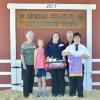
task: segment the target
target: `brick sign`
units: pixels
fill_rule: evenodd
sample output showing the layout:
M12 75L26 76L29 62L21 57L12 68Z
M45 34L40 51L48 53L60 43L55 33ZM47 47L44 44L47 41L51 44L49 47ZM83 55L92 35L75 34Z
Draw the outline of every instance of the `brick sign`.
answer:
M24 28L28 29L26 28L40 29L38 28L43 29L83 29L85 26L85 13L81 11L79 12L66 12L68 11L64 12L41 12L27 11L29 12L23 11L17 11L17 27L20 28Z

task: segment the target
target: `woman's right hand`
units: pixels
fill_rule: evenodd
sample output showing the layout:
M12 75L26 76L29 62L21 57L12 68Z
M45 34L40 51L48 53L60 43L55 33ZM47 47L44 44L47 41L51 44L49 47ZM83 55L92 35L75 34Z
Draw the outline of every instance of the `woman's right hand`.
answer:
M23 69L26 70L27 70L27 69L26 65L23 65Z
M47 57L47 62L52 60L53 59L53 55L52 57Z
M49 61L50 57L47 57L47 61Z
M70 52L64 52L63 50L62 55L63 57L71 55Z

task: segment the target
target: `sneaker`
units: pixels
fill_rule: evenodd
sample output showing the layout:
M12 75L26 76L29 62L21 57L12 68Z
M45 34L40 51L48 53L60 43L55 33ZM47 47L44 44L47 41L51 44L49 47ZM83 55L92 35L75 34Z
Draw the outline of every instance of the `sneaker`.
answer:
M43 97L47 97L49 95L45 93L42 93L41 96Z
M41 97L41 93L39 93L35 96L37 97Z

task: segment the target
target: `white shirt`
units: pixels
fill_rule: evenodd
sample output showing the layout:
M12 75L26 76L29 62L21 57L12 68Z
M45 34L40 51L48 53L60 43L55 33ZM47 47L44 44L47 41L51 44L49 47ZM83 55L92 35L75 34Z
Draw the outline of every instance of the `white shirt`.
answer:
M83 44L79 43L78 47L78 51L75 50L75 48L76 44L74 43L72 44L67 47L66 48L66 49L61 52L70 52L70 54L76 57L81 56L84 54L90 57L90 54L88 50ZM83 57L82 59L82 63L85 63L85 59Z

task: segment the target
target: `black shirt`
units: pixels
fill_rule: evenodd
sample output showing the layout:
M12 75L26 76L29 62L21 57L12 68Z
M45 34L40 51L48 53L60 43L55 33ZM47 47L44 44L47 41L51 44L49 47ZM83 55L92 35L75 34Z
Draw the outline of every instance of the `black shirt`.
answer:
M45 53L46 57L52 57L57 59L60 60L62 59L62 54L61 56L62 50L64 50L65 46L63 42L59 41L59 42L54 44L51 40L47 45L45 49Z

